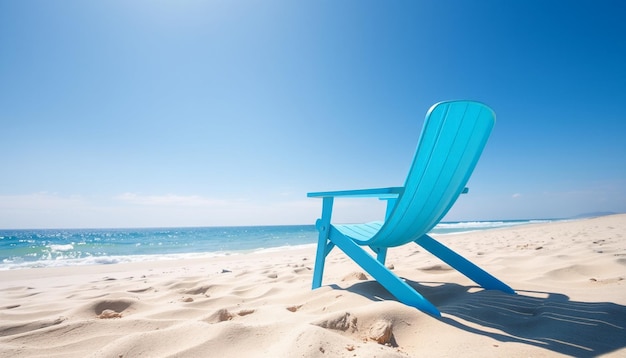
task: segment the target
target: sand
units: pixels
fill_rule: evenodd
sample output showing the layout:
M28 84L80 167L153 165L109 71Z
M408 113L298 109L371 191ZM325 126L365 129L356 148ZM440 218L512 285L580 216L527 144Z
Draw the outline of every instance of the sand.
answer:
M329 256L322 288L310 290L315 247L259 254L236 255L227 257L108 265L0 271L0 356L5 357L435 357L463 357L626 356L626 214L604 217L443 236L438 239L513 287L517 295L483 290L414 244L390 250L387 262L393 265L395 273L404 278L442 311L442 318L435 318L398 302L337 249Z

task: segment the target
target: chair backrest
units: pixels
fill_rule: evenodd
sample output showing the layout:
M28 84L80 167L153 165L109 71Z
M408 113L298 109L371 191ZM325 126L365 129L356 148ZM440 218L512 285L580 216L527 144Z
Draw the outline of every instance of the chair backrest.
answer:
M481 103L470 101L449 101L434 104L427 113L412 165L405 183L404 191L397 200L395 207L377 234L368 241L367 245L381 247L390 247L402 245L415 240L431 230L445 215L463 191L475 167L495 123L495 114L489 107Z

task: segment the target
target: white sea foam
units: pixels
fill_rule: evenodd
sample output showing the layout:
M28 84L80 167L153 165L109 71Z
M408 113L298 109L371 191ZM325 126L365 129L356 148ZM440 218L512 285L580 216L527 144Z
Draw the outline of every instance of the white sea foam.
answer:
M72 244L56 244L58 245L53 244L48 246L51 251L55 252L59 252L59 251L63 252L70 251L74 249L74 245Z
M546 223L554 220L525 220L523 221L482 221L464 222L460 222L440 223L435 226L435 230L441 229L442 230L454 230L456 233L463 232L465 228L468 231L495 228L516 226L529 224L540 223Z
M92 256L80 258L57 257L53 259L49 256L46 258L35 261L31 261L4 259L0 265L0 270L7 270L33 268L60 267L92 265L107 265L123 263L159 261L198 258L207 258L228 256L239 254L236 252L218 252L208 253L194 253L155 255L127 255L105 256Z
M276 247L255 249L253 253L257 254L262 253L271 253L285 251L289 251L293 250L311 248L315 248L316 244L303 244L299 245L288 245Z

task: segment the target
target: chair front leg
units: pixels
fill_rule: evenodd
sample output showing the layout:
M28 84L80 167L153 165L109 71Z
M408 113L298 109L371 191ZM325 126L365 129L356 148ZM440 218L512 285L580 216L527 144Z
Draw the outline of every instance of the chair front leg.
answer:
M332 215L333 197L324 197L323 200L322 214L321 218L317 220L316 227L319 233L316 254L312 286L312 290L318 288L322 285L322 280L325 263L325 258L335 245L329 241L330 224Z

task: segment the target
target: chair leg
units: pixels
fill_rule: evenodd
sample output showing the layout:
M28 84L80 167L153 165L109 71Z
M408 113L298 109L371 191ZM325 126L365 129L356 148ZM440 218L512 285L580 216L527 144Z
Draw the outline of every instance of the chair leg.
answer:
M372 248L373 251L377 254L376 258L381 264L385 265L387 253L387 248Z
M516 293L513 289L504 283L480 268L444 245L427 235L422 236L414 242L416 243L454 268L484 288L487 289L499 290L506 293Z
M326 237L327 236L325 232L321 232L318 239L315 263L313 276L312 289L318 288L321 286L326 257L331 248L327 250L327 243L328 241Z
M442 316L437 308L414 289L388 269L380 262L368 253L360 246L350 239L343 235L333 228L331 228L330 236L330 240L345 253L356 263L366 271L402 303L419 309L436 317Z
M321 287L325 262L325 258L335 245L329 241L328 238L334 198L330 197L323 198L322 214L321 218L316 221L316 227L319 232L313 278L312 285L312 290Z
M325 225L320 218L316 224L318 228L319 232L313 277L312 288L313 289L321 287L326 257L335 246L336 245L328 240L329 233L328 229L331 225Z

